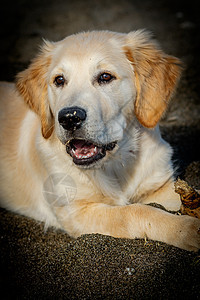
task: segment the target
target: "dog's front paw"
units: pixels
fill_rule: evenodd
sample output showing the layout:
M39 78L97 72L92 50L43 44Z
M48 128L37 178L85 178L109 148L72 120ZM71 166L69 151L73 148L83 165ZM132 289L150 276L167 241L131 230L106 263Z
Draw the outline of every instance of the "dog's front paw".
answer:
M181 216L180 219L180 223L178 227L177 234L177 246L183 249L191 251L198 251L200 248L200 220L196 218L187 216Z

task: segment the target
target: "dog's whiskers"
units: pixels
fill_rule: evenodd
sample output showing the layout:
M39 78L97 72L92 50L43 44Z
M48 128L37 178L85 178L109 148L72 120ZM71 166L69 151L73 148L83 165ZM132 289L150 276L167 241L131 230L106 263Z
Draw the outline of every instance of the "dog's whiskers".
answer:
M68 146L71 140L70 139L63 145Z

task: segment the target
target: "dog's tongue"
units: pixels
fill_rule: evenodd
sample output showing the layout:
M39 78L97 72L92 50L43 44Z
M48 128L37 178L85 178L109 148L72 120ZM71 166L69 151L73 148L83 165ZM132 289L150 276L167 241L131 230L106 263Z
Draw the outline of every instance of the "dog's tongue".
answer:
M94 144L87 142L83 140L75 140L74 139L73 144L75 148L73 153L78 159L91 157L97 153L97 148Z

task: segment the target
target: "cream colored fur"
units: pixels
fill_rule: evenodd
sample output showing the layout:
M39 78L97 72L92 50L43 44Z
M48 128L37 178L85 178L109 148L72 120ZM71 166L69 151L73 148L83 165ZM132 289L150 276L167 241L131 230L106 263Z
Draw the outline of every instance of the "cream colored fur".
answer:
M180 61L163 53L147 32L142 30L125 34L104 31L83 33L71 36L57 43L45 42L41 52L32 63L29 68L17 76L16 85L9 83L0 83L1 107L0 185L1 193L0 200L3 207L43 222L47 225L65 229L71 236L78 236L85 233L101 233L117 237L140 238L146 237L168 243L184 249L196 251L200 246L200 238L199 234L200 220L187 216L177 216L144 204L156 202L171 210L178 210L180 206L179 196L174 192L173 179L173 169L171 161L172 149L160 136L158 122L166 108L180 75ZM95 164L89 167L82 168L74 164L71 157L66 151L66 145L72 137L58 123L58 113L63 107L80 106L88 110L84 129L79 130L80 137L101 144L118 141L113 151L107 151L106 156ZM45 183L55 175L66 177L69 182L63 197L52 202L45 194ZM105 72L112 73L116 77L112 82L100 85L97 80L98 75ZM54 82L57 75L65 76L66 84L62 87L57 87ZM52 188L56 195L63 195L63 185L55 185L52 180Z

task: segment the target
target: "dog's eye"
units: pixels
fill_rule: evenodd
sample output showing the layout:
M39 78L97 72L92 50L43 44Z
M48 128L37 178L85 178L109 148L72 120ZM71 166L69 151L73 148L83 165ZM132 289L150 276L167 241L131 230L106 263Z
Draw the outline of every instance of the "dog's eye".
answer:
M62 75L58 75L60 76L55 77L54 81L55 85L59 87L64 85L65 81L65 79Z
M107 83L111 81L111 80L115 78L115 77L108 73L104 73L102 74L98 77L98 81L100 85L102 83Z

